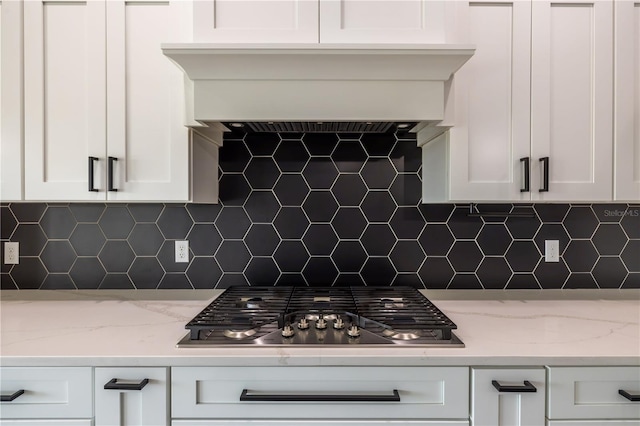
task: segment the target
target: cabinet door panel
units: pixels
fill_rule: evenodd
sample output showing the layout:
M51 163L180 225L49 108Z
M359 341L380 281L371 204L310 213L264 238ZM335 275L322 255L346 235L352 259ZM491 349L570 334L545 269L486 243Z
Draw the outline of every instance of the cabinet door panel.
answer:
M369 420L359 421L316 421L306 419L302 420L208 420L176 420L172 421L172 426L215 426L224 425L241 426L245 425L250 426L267 426L290 425L302 425L300 424L315 426L359 426L380 425L403 426L469 426L469 421L434 421L424 420L404 421L400 420L396 421L390 420L373 421Z
M82 2L32 0L24 2L25 31L24 36L24 65L25 79L24 96L25 120L25 198L32 200L83 200L104 199L104 182L101 178L104 168L106 122L105 99L106 88L105 71L105 47L104 0L90 0ZM96 186L101 192L88 192L88 156L101 158L96 167Z
M613 51L613 2L609 0L581 1L533 1L532 6L532 100L532 180L534 187L532 198L542 200L612 200L612 151L613 129L612 125ZM538 192L543 167L539 157L550 157L549 176L549 192Z

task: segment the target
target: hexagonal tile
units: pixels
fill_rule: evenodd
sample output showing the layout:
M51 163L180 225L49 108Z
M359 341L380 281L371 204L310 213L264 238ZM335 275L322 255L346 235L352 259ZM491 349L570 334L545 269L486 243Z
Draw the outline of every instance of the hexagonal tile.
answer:
M282 241L274 253L274 259L282 272L301 272L304 266L309 258L309 254L301 241Z
M394 286L404 286L413 287L419 289L424 289L425 287L417 273L398 273L395 278L392 284Z
M213 257L194 257L186 273L194 289L214 289L223 273Z
M129 245L126 241L117 241L111 240L106 242L99 255L100 260L108 272L127 272L135 257L135 256Z
M77 222L85 222L94 223L98 221L104 211L105 207L105 203L73 203L68 206L71 212Z
M506 259L514 272L532 272L540 260L541 256L533 241L514 241L506 253Z
M69 242L65 240L66 241L48 241L39 257L49 272L68 272L76 259L76 255Z
M105 275L105 271L97 258L90 257L92 258L78 258L70 272L70 275L78 289L98 289Z
M213 223L216 219L222 208L222 205L218 204L196 204L188 203L186 207L194 222L199 223Z
M506 221L506 225L510 233L514 239L532 239L536 234L541 224L540 220L536 217L509 217Z
M311 257L305 266L302 273L307 283L311 286L331 286L338 274L338 271L329 257Z
M335 182L331 190L340 206L358 206L362 201L367 191L366 187L360 176L357 174L341 174Z
M562 289L584 289L599 288L593 277L590 273L571 273L565 284Z
M99 289L126 289L130 290L135 288L128 275L124 273L116 273L114 274L108 273L104 278L101 283Z
M193 287L189 281L186 275L182 273L166 273L163 277L158 286L158 289L193 289Z
M302 206L308 218L313 222L330 222L338 208L338 205L330 191L311 191Z
M485 257L479 267L476 274L484 289L504 289L512 275L512 272L504 257Z
M338 171L330 158L324 157L312 157L306 165L302 173L306 181L311 189L330 189L338 175Z
M420 204L418 207L421 213L427 222L440 222L444 223L447 222L453 211L456 205L450 204Z
M224 289L233 286L248 286L249 284L245 276L241 273L224 273L216 285L216 289Z
M384 158L369 158L365 163L360 173L366 184L369 189L388 189L391 185L397 174L389 158Z
M472 217L468 216L469 211L468 207L456 207L449 218L447 222L449 228L455 237L459 239L475 239L482 228L483 224L482 218L478 217Z
M371 256L387 256L396 242L396 238L388 224L369 224L361 238L361 242L367 252Z
M271 224L253 224L244 239L245 243L249 249L253 256L271 256L280 242L280 238Z
M244 206L245 209L252 222L257 223L269 223L273 221L280 207L277 199L272 191L252 191Z
M304 147L302 141L298 140L283 140L278 147L274 155L274 158L278 167L283 173L288 172L301 172L309 159L309 154Z
M476 210L481 213L485 212L498 213L498 215L486 215L482 217L484 223L489 224L500 223L504 223L508 220L507 215L509 213L513 210L517 211L512 204L495 204L487 203L485 204L479 204L475 206Z
M540 228L534 239L535 242L540 252L544 254L545 250L545 240L559 240L559 252L563 253L567 246L570 240L570 238L561 224L549 224L545 223Z
M275 286L307 286L307 284L302 273L286 273L282 272Z
M280 141L280 136L276 133L247 133L244 139L244 141L252 155L257 156L269 156L273 155Z
M301 207L282 207L278 213L274 221L274 225L281 238L286 239L297 239L302 238L309 225L309 221L303 211Z
M341 140L332 154L332 158L338 170L343 173L347 172L356 173L360 170L367 159L367 155L359 141L356 140L352 141L347 140L343 141Z
M146 222L150 223L152 222L156 222L165 205L157 203L137 203L135 204L129 204L128 207L130 213L134 219L137 223Z
M396 205L388 191L369 191L365 197L360 207L369 222L387 222L390 220L396 209Z
M547 223L552 222L561 223L566 215L571 205L565 204L558 204L538 203L534 204L534 208L538 216L542 222Z
M219 201L225 206L240 206L244 204L251 191L249 184L242 174L223 174L219 180Z
M456 272L474 272L483 259L483 256L475 241L455 241L447 256L451 264Z
M331 256L338 269L338 271L342 273L349 272L359 272L367 258L367 254L365 253L364 249L359 241L340 241L335 248Z
M557 289L562 288L566 280L570 273L562 258L559 262L547 262L541 261L535 269L534 274L543 289Z
M280 176L280 171L271 157L253 157L245 170L244 175L253 189L271 189Z
M166 240L163 244L160 250L157 255L157 258L166 272L185 272L189 265L189 263L181 263L175 262L175 241L171 240ZM192 256L190 256L191 261L192 260Z
M40 221L40 225L47 236L51 239L65 239L69 237L76 225L76 221L68 207L49 207Z
M398 238L403 239L417 239L425 227L425 221L417 207L398 207L391 218L390 225Z
M625 279L621 287L622 289L640 288L640 273L629 273Z
M45 279L40 288L40 289L45 290L75 290L77 289L70 277L69 274L63 273L57 273L55 274L49 274Z
M640 206L629 206L620 222L625 232L630 239L640 239Z
M300 174L283 174L278 181L273 189L278 199L283 206L300 206L307 196L310 190L306 182Z
M506 227L502 224L485 224L482 229L477 238L477 242L485 256L490 255L496 255L500 256L504 255L512 241L511 235L507 231Z
M19 223L32 222L38 222L44 213L47 207L45 203L11 203L10 208Z
M338 242L338 238L330 224L311 224L304 235L303 240L305 246L311 255L316 255L329 256Z
M616 223L611 224L601 223L592 238L592 242L596 248L600 255L619 255L626 244L628 240L626 234L623 232L621 227Z
M564 219L563 223L569 235L573 238L591 238L599 223L597 218L589 206L572 206Z
M227 141L225 140L224 145L219 150L219 166L224 173L235 172L241 172L245 169L251 158L251 154L245 145L241 140L231 140Z
M313 156L330 156L338 142L338 136L333 133L306 133L303 137L304 144L309 152Z
M417 206L421 200L422 182L416 174L398 174L390 187L390 192L396 202L399 206Z
M222 239L217 229L213 224L204 223L194 224L186 239L189 241L189 247L195 256L209 256L213 255L221 243Z
M419 275L427 289L443 289L447 288L454 274L454 272L446 257L427 257L419 270Z
M361 142L369 156L379 156L388 157L396 142L396 136L392 133L366 133L362 135Z
M629 272L640 272L640 240L629 240L627 244L622 252L621 257L623 261Z
M619 223L624 216L627 206L623 204L592 204L591 207L594 213L600 222L612 222Z
M160 232L155 224L150 224L140 223L135 225L128 238L128 242L138 257L146 255L155 256L162 245L164 241L164 237Z
M272 286L276 284L280 275L280 272L273 259L266 257L253 257L249 263L245 271L245 275L250 285L257 286Z
M362 286L366 285L359 273L340 273L336 279L334 286Z
M399 140L394 146L390 155L391 160L397 171L401 173L408 172L416 173L419 169L422 163L422 150L417 145L416 140Z
M137 289L156 289L164 276L164 272L161 266L155 257L137 257L129 269L128 274Z
M391 285L395 278L396 272L388 257L369 257L365 263L360 273L366 285L375 285L386 286Z
M20 257L25 256L38 256L42 250L47 240L39 225L35 224L19 224L13 234L11 240L19 242Z
M449 284L448 289L465 290L479 290L483 289L482 285L478 278L475 274L461 274L457 273L453 278Z
M340 207L338 211L333 218L331 223L337 235L342 239L359 239L367 225L366 219L359 208L344 207Z
M512 276L507 285L506 289L510 290L517 289L540 289L540 286L536 280L535 276L533 274L521 273L517 273Z
M13 266L10 274L18 288L23 290L28 289L37 289L40 287L47 275L47 271L39 258L21 258L19 264Z
M597 283L600 288L620 288L627 275L627 271L619 257L600 257L595 266L592 272L592 274Z
M572 273L579 272L590 272L598 258L598 254L590 240L571 240L563 254L563 257L567 265Z
M75 251L80 256L97 256L106 240L102 232L97 224L86 223L82 223L77 225L69 240Z
M434 224L428 223L419 238L420 244L427 255L432 256L443 256L447 254L451 248L452 244L454 243L454 239L448 227L444 224Z
M0 207L0 239L7 240L10 238L14 231L17 226L17 221L14 216L9 207Z
M398 272L414 272L418 270L425 258L425 254L417 241L398 241L390 253L390 259Z
M135 223L128 210L125 206L107 206L99 221L99 225L107 239L126 239L133 228Z
M215 225L222 236L226 239L242 239L250 227L251 222L244 209L240 207L225 207L221 211L216 220Z
M240 241L224 240L219 248L215 258L224 272L242 272L251 258L251 255L245 245L244 242Z
M160 230L166 239L185 239L189 232L193 224L191 217L186 210L184 206L180 205L167 205L158 219L157 223Z
M3 290L14 290L18 289L18 288L10 274L6 273L0 273L0 289Z

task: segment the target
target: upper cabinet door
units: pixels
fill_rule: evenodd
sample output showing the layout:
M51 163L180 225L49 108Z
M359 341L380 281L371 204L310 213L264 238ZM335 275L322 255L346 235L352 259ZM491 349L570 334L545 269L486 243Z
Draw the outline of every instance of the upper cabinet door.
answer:
M615 39L616 59L615 68L616 72L614 121L615 131L615 176L614 199L624 201L640 201L640 2L629 0L620 0L615 2L615 21L616 35Z
M318 0L193 0L193 42L234 43L318 43Z
M531 84L532 126L532 181L535 187L542 186L544 165L539 159L548 156L549 192L539 192L535 188L532 193L532 199L545 201L562 200L612 200L613 82L613 2L609 0L581 0L539 1L532 1L532 80Z
M104 181L101 177L104 170L106 112L105 107L106 82L105 77L105 0L70 1L66 0L31 0L24 2L24 80L25 198L32 200L87 200L104 199ZM90 156L100 158L95 164L95 186L100 192L88 191Z
M444 43L447 29L447 18L451 16L449 13L455 5L451 2L432 0L395 0L391 1L371 0L320 0L320 43Z

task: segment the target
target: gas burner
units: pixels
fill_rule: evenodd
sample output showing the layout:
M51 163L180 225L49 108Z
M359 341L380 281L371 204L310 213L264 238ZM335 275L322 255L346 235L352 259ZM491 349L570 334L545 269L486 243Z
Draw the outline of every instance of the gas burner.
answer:
M256 334L256 331L253 329L249 329L245 330L225 330L223 331L223 335L228 338L236 340L240 340L245 339L252 336Z
M322 318L324 318L324 320L330 321L334 321L338 318L338 314L325 314L313 313L309 313L305 315L305 319L308 321L317 321Z
M259 309L263 307L263 305L262 307L264 301L262 297L253 297L251 298L241 298L239 302L238 303L239 307L243 308L252 309Z
M405 306L403 302L403 298L383 298L380 300L386 309L402 308L406 307Z
M386 329L381 333L385 336L389 337L393 339L402 340L415 340L421 337L419 330L411 330L397 331L393 329Z

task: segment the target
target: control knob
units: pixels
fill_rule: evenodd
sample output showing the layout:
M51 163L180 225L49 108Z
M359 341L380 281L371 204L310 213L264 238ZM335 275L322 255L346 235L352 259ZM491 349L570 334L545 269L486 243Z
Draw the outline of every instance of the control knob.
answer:
M315 324L316 329L323 330L327 328L327 323L323 316L321 314Z
M360 337L360 330L357 324L351 324L347 331L348 336L354 338Z
M287 324L283 327L282 332L282 336L286 338L292 337L295 333L293 327L289 324Z
M344 328L345 326L344 322L340 316L339 315L333 324L333 328L337 330L340 330Z
M306 318L302 317L304 318L301 318L297 325L298 329L303 330L305 330L309 328L309 324Z

